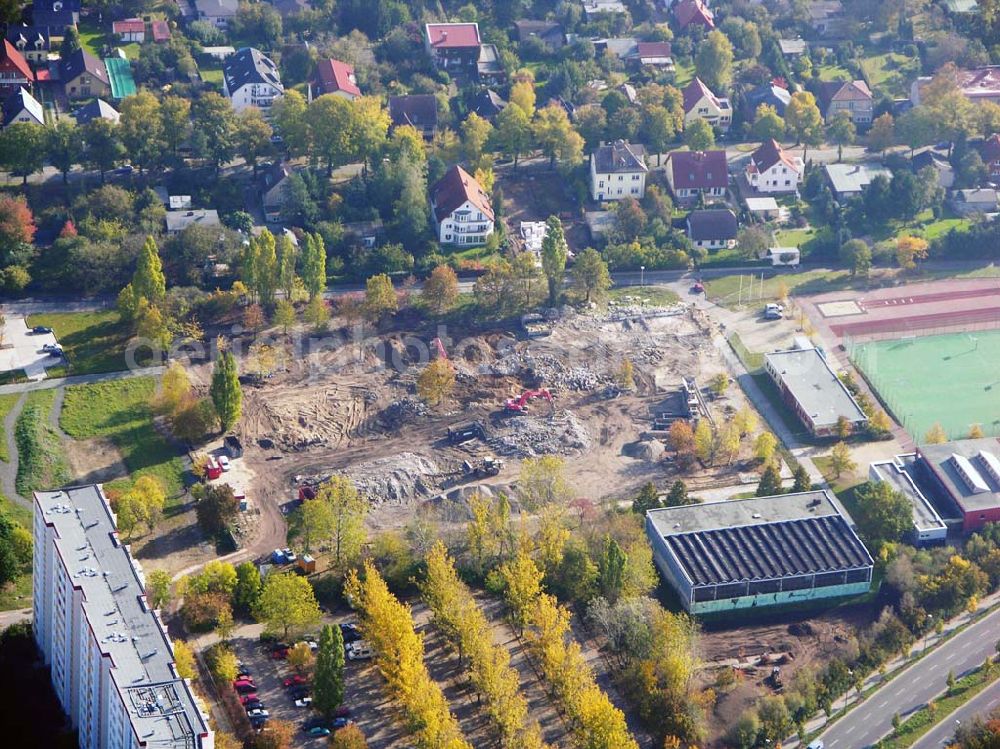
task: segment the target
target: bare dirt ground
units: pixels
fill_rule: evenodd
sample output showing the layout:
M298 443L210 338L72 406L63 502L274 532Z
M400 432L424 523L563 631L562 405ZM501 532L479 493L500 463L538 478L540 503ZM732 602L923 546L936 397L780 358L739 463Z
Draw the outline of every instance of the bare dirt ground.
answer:
M63 444L74 480L81 484L94 483L103 483L127 476L128 472L119 450L109 439L97 437L83 440L65 439Z

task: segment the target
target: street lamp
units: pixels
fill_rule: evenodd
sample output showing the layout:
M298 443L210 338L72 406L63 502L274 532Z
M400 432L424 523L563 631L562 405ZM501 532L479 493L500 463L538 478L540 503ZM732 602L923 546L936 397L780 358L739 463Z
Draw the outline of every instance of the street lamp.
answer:
M644 288L644 274L645 266L641 264L640 269L640 284L641 288Z

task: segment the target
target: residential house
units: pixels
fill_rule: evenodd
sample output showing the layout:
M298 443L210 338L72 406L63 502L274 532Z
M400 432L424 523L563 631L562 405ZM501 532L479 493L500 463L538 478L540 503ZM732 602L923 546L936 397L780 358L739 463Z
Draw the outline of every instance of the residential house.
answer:
M674 62L672 58L672 45L668 42L645 42L639 41L637 47L637 53L638 61L641 66L646 66L658 68L666 71L670 71L674 70Z
M728 188L728 176L726 152L722 150L700 152L684 151L674 151L669 154L665 163L665 174L669 187L677 202L688 205L696 201L701 194L707 200L714 198L723 198Z
M646 178L648 171L645 161L645 147L640 144L631 144L621 139L612 143L600 145L590 156L590 171L591 196L594 201L620 200L626 198L641 199L644 195Z
M610 55L625 64L630 64L638 61L638 39L631 37L622 37L624 38L592 39L596 54L600 58Z
M813 0L807 5L808 25L819 36L830 38L839 38L845 35L848 23L848 19L841 0Z
M235 17L239 9L239 0L194 0L197 18L208 22L221 29L227 28L231 19Z
M474 113L483 118L491 121L505 109L508 103L494 91L491 89L485 88L479 90L472 94L468 101L468 113Z
M26 89L22 88L7 97L2 103L2 127L6 128L15 123L28 123L45 126L43 107Z
M165 43L169 41L171 37L171 33L169 24L167 21L159 20L155 20L150 23L150 27L152 40L156 43Z
M678 27L682 31L693 25L700 26L709 31L715 28L714 14L702 0L681 0L673 6L673 14Z
M988 101L1000 105L1000 66L993 65L970 69L958 70L955 77L959 90L974 104L979 102ZM931 77L920 77L911 85L910 94L910 102L917 107L921 102L921 91L931 81Z
M686 223L687 235L695 247L706 249L710 251L735 247L738 228L738 222L735 213L729 208L694 210L687 216Z
M60 78L64 88L65 95L71 99L95 97L111 97L111 86L106 67L104 63L83 49L79 49L70 55L60 60Z
M144 20L140 18L131 18L112 22L112 28L113 33L121 41L127 43L141 43L145 41L146 25Z
M114 107L102 99L98 98L89 102L82 107L76 110L73 114L78 126L82 126L95 119L105 119L113 122L118 123L120 119L120 114Z
M627 9L624 3L619 0L584 0L583 9L586 20L590 21L597 20L603 15L612 14L620 14L625 13Z
M436 131L438 118L437 103L435 96L428 94L411 95L393 96L389 97L389 113L392 126L397 127L407 125L414 127L423 134L424 138L432 139Z
M767 105L773 107L778 115L783 117L791 98L791 94L787 88L775 81L770 81L754 89L746 94L748 119L752 121L755 117L757 109L762 105Z
M222 226L217 211L213 209L192 209L180 211L167 211L165 215L165 225L166 233L171 236L179 234L190 226L196 225L208 227Z
M873 96L866 82L862 80L852 81L828 81L820 83L817 93L817 103L825 121L830 122L835 115L842 111L848 112L855 125L866 125L872 122L874 106Z
M996 213L1000 207L998 190L987 188L957 190L952 194L951 204L954 210L962 216L966 216L974 214L987 214Z
M371 221L350 222L343 224L344 238L346 243L362 247L367 249L371 249L379 245L383 237L384 231L383 223L379 218Z
M982 159L988 170L991 179L995 179L1000 178L1000 134L994 133L980 145L979 150Z
M5 97L15 93L22 88L30 89L35 79L34 75L25 58L8 39L4 39L2 52L0 52L0 97Z
M955 179L955 171L951 164L946 157L929 148L914 155L911 161L911 169L916 173L928 168L933 169L937 179L937 185L947 190L953 187Z
M497 47L492 44L484 44L480 46L479 55L476 66L476 76L478 81L484 85L496 85L504 82L506 76L502 65Z
M779 39L778 44L783 57L789 60L793 60L802 56L806 53L807 47L806 42L800 38L794 39Z
M485 244L489 236L493 233L495 217L490 198L476 179L456 164L431 188L430 197L432 213L437 229L438 239L441 244L468 246L479 246Z
M530 39L539 39L550 52L559 51L565 44L565 35L561 24L555 21L522 19L515 22L515 26L519 43L523 43Z
M20 54L32 65L45 65L52 48L49 28L42 26L30 26L22 25L9 25L5 35L7 40L11 42Z
M279 222L286 197L291 173L287 166L279 161L263 172L260 178L261 183L262 205L266 221L272 223Z
M461 70L474 71L480 56L481 40L477 23L437 23L425 25L425 48L436 66L448 70Z
M755 192L768 194L795 193L804 175L804 162L799 156L786 152L774 139L765 142L752 153L746 168L746 178L749 185Z
M732 122L732 110L729 99L724 97L718 97L696 76L683 91L684 121L685 125L697 119L705 120L714 127L724 132L729 128Z
M78 25L79 21L82 2L78 0L34 0L32 7L32 22L35 27L49 27L52 37L57 40L62 40L66 27Z
M316 74L311 84L313 96L317 97L326 94L333 94L349 100L354 100L362 95L359 87L353 66L341 61L333 59L326 59L318 61Z
M851 164L837 163L824 165L824 172L836 200L842 202L846 199L862 193L875 177L880 176L891 180L891 172L887 169L878 165L866 164Z
M239 112L253 106L267 113L276 98L283 96L284 90L278 69L273 61L255 48L243 47L223 62L223 73L224 93L231 101L234 109Z

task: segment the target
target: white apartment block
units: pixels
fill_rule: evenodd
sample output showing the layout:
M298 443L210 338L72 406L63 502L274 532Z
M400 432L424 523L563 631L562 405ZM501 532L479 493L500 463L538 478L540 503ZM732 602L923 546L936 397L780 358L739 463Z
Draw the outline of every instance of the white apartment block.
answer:
M90 485L58 491L36 492L34 498L33 605L35 637L50 673L57 697L78 733L80 749L214 749L214 735L188 683L177 676L171 642L156 612L147 604L142 570L118 538L115 517L99 485Z

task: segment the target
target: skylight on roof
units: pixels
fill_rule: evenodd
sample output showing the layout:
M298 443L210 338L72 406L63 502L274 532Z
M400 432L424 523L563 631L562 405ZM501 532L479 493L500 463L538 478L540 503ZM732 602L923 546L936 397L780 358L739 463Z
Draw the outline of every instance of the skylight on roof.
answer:
M968 459L961 455L953 453L950 459L966 485L973 494L989 493L989 487L977 470Z

